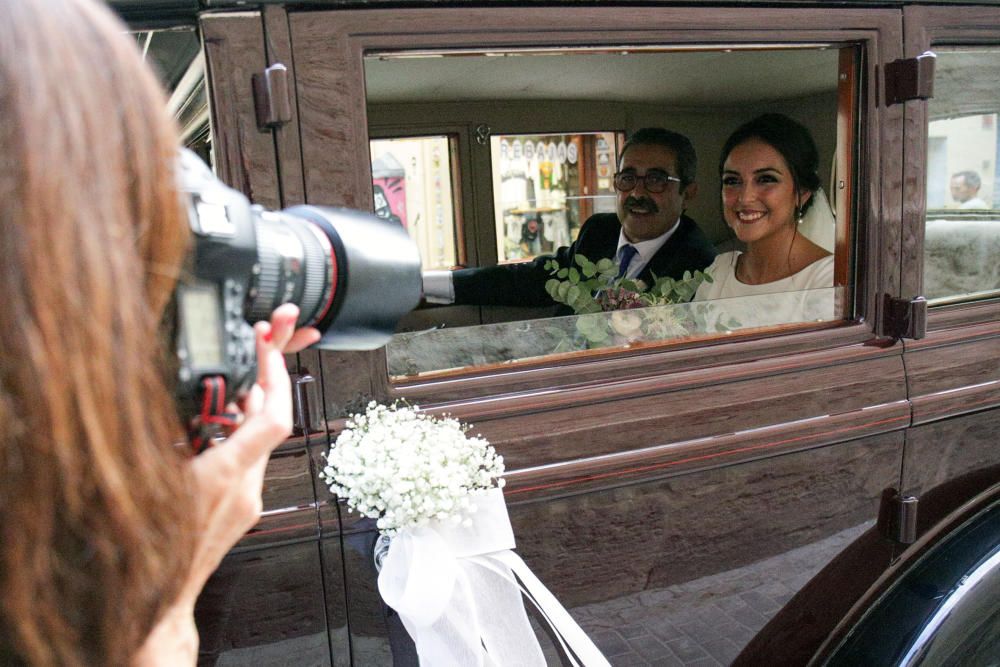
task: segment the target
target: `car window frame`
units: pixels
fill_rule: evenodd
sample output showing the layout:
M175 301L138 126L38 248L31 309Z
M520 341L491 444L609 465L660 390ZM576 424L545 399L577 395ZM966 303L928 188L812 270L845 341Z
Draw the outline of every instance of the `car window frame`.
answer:
M900 159L893 159L899 144L901 109L879 107L873 87L879 66L901 56L901 25L899 11L843 8L833 12L812 8L761 9L763 16L722 17L708 7L667 7L652 9L647 16L624 16L612 8L602 7L565 13L556 9L470 9L461 17L432 9L394 10L332 10L326 23L321 12L290 13L289 18L294 55L325 62L324 79L308 83L340 91L339 99L326 101L322 110L323 134L303 125L302 142L307 199L371 208L371 189L368 168L346 161L334 166L325 163L332 150L318 141L331 135L330 126L342 129L350 145L335 154L367 156L368 127L363 95L347 93L364 91L364 54L392 49L497 48L530 44L619 46L624 40L639 44L857 44L861 46L858 115L852 122L858 137L852 151L860 156L855 173L853 264L861 268L854 283L855 319L833 328L766 336L753 336L711 345L714 359L753 359L800 350L823 350L869 341L882 335L883 295L897 295L899 280L898 184L902 181ZM683 371L706 365L705 344L681 344L655 350L626 350L584 359L559 359L499 369L465 369L435 381L389 382L383 352L365 364L381 371L373 374L373 397L442 401L455 400L455 386L467 400L576 382L607 382L612 367L627 377Z
M927 211L926 200L926 159L929 116L927 99L914 99L901 104L905 110L903 142L907 168L915 177L905 179L903 191L902 244L903 249L901 294L906 298L924 294L924 235ZM995 46L1000 50L1000 7L964 7L960 13L946 7L920 6L909 5L904 8L904 50L906 57L913 58L934 49L935 45L960 46ZM969 298L950 299L930 308L927 318L927 332L931 333L1000 320L1000 298Z

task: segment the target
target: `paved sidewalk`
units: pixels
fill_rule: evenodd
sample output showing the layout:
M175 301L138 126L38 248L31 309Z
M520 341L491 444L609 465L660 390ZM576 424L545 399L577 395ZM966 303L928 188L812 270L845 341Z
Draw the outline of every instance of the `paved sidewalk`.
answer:
M750 565L666 588L645 591L625 597L571 609L571 613L615 667L718 667L729 664L764 625L797 591L837 554L871 526L865 524L841 532L823 540ZM560 665L551 646L545 646L549 665ZM793 579L788 578L788 572L797 573Z

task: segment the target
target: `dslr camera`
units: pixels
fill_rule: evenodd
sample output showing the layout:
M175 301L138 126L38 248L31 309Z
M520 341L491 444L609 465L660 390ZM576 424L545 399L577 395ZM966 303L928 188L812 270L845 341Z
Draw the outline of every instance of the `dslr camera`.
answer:
M183 148L180 154L180 186L187 204L193 244L185 271L175 291L175 330L179 410L191 427L193 442L205 440L212 424L226 424L225 406L247 390L256 378L255 340L252 323L267 319L277 306L291 301L300 308L299 326L315 326L323 335L316 347L334 350L367 350L383 346L394 332L398 320L418 304L422 290L420 258L416 246L400 223L355 210L305 205L272 212L253 204L241 193L224 185L195 153Z

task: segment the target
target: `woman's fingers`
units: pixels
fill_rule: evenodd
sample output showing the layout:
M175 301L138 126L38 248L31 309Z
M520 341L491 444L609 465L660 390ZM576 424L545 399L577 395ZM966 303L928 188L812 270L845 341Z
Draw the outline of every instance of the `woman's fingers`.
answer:
M291 339L284 349L284 352L289 354L300 351L312 345L320 340L321 336L320 331L312 327L304 327L295 331Z
M245 422L229 439L240 449L240 460L250 462L266 455L290 435L292 427L292 408L291 385L283 355L295 341L310 344L319 338L319 332L309 328L296 330L296 323L299 313L298 307L293 304L284 304L274 311L269 322L259 322L255 324L258 372L256 381L245 401Z
M279 306L271 315L270 324L274 330L272 343L286 354L295 353L319 341L321 335L319 331L313 327L303 327L296 329L295 325L299 314L298 307L290 303Z

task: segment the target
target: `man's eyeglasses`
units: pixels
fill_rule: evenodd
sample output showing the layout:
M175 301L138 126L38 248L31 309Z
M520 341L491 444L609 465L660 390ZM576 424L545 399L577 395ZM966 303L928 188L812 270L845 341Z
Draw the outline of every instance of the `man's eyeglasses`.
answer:
M679 177L672 176L660 171L649 171L644 176L640 176L632 172L619 172L614 175L614 185L616 189L622 192L628 192L634 189L640 180L642 181L646 190L652 193L661 193L667 188L670 182L683 182Z

